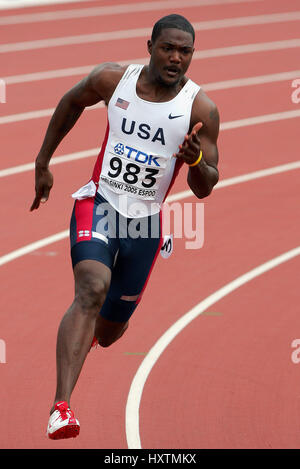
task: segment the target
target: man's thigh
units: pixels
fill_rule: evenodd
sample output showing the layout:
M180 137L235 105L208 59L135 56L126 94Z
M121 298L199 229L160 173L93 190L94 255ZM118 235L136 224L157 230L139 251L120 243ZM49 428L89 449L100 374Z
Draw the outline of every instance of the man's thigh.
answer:
M70 239L72 264L73 270L79 262L86 260L93 260L98 261L112 269L117 251L119 247L117 236L110 236L109 230L107 230L107 219L106 213L110 212L112 219L109 219L110 225L114 224L113 216L116 212L109 205L98 193L96 197L80 200L76 200L73 210L70 225Z
M111 284L105 302L99 314L104 318L111 321L126 323L131 316L138 305L145 289L162 244L161 229L156 237L151 236L144 238L131 239L130 237L120 240L120 248L112 274Z

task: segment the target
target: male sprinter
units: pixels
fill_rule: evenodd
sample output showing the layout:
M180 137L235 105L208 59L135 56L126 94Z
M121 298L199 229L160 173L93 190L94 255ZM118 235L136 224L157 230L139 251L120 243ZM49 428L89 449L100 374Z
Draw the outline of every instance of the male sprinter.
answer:
M173 14L159 20L154 26L151 38L147 44L150 60L147 66L134 64L124 67L111 63L101 64L62 97L49 124L44 140L36 160L36 195L30 210L38 209L40 202L47 201L53 180L49 167L50 158L63 138L75 124L85 107L104 101L107 107L108 121L105 137L90 182L73 195L76 199L70 225L71 253L75 284L75 299L60 323L57 340L57 387L47 430L48 436L52 439L75 437L79 434L80 425L70 408L70 398L89 350L96 340L102 347L108 347L123 335L128 326L129 319L138 304L161 245L161 233L160 214L162 205L182 164L189 165L187 184L198 198L207 197L218 180L218 159L217 140L219 129L219 117L217 108L199 86L185 76L194 52L194 28L184 17ZM144 224L146 219L148 231L144 237L131 236L126 230L132 222Z

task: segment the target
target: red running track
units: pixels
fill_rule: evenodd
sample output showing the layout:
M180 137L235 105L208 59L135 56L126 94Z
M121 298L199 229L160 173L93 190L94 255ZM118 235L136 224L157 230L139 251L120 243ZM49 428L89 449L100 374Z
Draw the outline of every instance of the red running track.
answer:
M169 260L159 258L141 304L134 315L126 335L109 349L93 351L89 355L71 401L82 426L80 437L71 441L48 442L45 434L49 411L55 390L55 348L57 328L62 315L72 300L73 286L67 238L0 266L1 292L0 338L6 343L6 363L0 363L0 444L1 448L127 448L125 425L125 407L132 380L145 355L157 340L175 321L210 294L257 266L299 245L298 169L236 185L217 189L205 201L205 242L202 250L185 250L185 240L175 239L175 252ZM140 434L142 448L299 448L299 405L298 388L299 366L291 361L291 342L299 336L297 311L299 258L295 258L253 280L222 299L183 330L162 354L153 368L144 388L140 410ZM90 177L94 158L53 166L55 183L49 202L35 213L29 213L34 184L32 171L1 178L1 256L40 239L67 229L72 205L70 194ZM221 131L219 143L221 180L262 169L297 161L299 117ZM122 60L146 57L145 38L1 54L1 75L7 76L95 64L104 60ZM297 70L298 48L195 60L190 70L190 77L201 84L238 78ZM291 80L208 92L209 96L218 104L223 122L299 109L291 100ZM171 9L128 15L124 14L86 19L14 25L7 28L6 43L115 30L151 27L154 21ZM236 45L297 39L299 21L197 32L197 45L200 50ZM64 91L81 78L77 76L7 86L7 103L0 105L1 117L36 110L53 108ZM0 125L2 149L1 169L34 161L49 118L45 117ZM283 2L266 0L254 2L213 6L191 7L175 10L196 22L216 19L284 12L297 11L297 1ZM99 147L105 130L105 110L87 111L56 152L55 156ZM42 11L81 9L81 4L70 4L0 12L0 17ZM184 169L172 190L172 194L187 189ZM85 3L83 7L100 5L104 2ZM195 198L189 197L186 202L196 202Z

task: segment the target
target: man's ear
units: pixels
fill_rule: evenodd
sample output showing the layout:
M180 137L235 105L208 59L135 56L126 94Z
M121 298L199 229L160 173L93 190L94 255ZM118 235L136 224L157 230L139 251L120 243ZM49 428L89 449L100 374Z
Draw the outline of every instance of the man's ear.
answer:
M151 55L152 51L152 42L153 41L149 40L147 42L147 48L150 55Z

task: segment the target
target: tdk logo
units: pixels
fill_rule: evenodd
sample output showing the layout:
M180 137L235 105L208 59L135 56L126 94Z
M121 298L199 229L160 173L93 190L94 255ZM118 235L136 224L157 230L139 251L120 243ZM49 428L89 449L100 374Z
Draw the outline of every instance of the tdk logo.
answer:
M136 135L140 138L144 140L148 140L149 139L153 142L159 141L162 145L165 145L165 139L164 135L163 128L159 128L154 132L153 133L149 124L143 123L139 124L138 128L136 129L136 121L131 121L131 124L127 123L127 119L123 117L121 129L123 133L129 135L133 134L135 130L136 130Z
M146 153L129 146L125 146L121 143L117 143L114 147L114 151L116 154L121 156L125 154L126 157L135 161L142 164L146 164L150 166L154 166L159 167L161 166L158 161L159 157L157 156L149 155Z
M121 156L124 154L124 145L121 143L117 143L119 144L115 145L114 150L115 153Z

